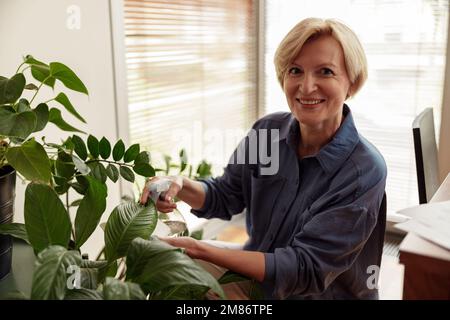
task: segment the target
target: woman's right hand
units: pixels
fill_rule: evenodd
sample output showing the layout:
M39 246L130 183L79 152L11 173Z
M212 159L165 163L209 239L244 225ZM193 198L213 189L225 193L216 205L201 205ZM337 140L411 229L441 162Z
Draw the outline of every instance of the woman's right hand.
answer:
M151 195L151 190L150 186L158 182L159 183L166 181L170 184L169 189L166 191L161 193L156 202L156 206L158 211L165 213L171 212L177 207L174 201L175 196L178 194L183 187L183 178L180 176L160 176L150 178L146 183L139 202L143 205L147 203L148 199Z

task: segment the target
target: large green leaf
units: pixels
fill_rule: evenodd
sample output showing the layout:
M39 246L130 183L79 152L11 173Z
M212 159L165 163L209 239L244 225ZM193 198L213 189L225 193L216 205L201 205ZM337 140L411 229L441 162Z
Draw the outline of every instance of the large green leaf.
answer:
M159 241L152 236L150 240L146 240L142 238L135 238L131 244L129 250L127 254L127 280L133 280L138 278L142 272L148 262L154 257L162 253L167 251L169 252L174 251L181 252L181 249L172 246L163 241Z
M31 244L36 251L40 251L51 245L60 245L67 248L70 239L71 227L71 223L67 212L61 200L52 188L47 185L34 183L30 183L26 188L25 197L24 213L26 230Z
M144 292L156 292L171 287L174 291L179 290L183 290L183 288L192 286L210 288L217 293L220 297L225 298L224 292L219 284L210 273L207 272L186 255L178 249L158 240L146 240L138 238L131 243L127 256L127 280L131 280L140 284Z
M96 289L98 285L98 274L99 272L97 268L81 268L80 271L80 282L81 288L90 289Z
M50 69L48 65L32 65L31 68L31 73L34 78L42 83L51 87L52 88L54 88L55 82L55 78L51 76L50 75Z
M50 65L50 69L51 75L62 82L66 87L75 91L81 92L87 94L88 94L88 90L83 83L78 77L70 68L63 64L58 62L51 62Z
M49 111L48 106L44 103L40 103L33 111L36 116L37 122L36 120L36 125L33 131L33 132L37 132L43 130L47 124L49 119Z
M33 131L36 126L37 121L36 116L33 111L27 111L19 113L13 112L15 111L11 109L6 107L0 107L0 135L4 136L8 136L17 137L24 139L28 137Z
M62 130L72 132L77 132L86 133L72 126L65 121L62 117L61 112L60 110L55 108L51 108L49 112L49 119L48 121L53 123Z
M85 176L89 183L89 186L85 195L78 208L75 220L75 225L76 247L77 249L81 247L93 232L97 226L103 213L106 208L106 204L107 190L106 186L95 179L88 176Z
M15 291L11 291L4 293L0 293L0 300L29 300L29 297L28 297L22 292L18 290L13 290Z
M201 300L205 299L205 296L209 289L208 287L199 285L191 285L187 286L183 285L181 286L177 286L169 287L165 288L156 294L152 294L151 297L152 300Z
M50 74L50 69L48 65L36 59L32 56L28 55L24 57L24 62L31 66L31 72L33 77L37 80L41 82L43 82ZM52 78L47 79L45 83L47 85L48 85L53 88L55 82L55 78L51 77Z
M13 237L21 239L30 244L26 230L25 225L26 224L18 223L10 223L6 224L0 224L0 234L5 234L13 236Z
M21 96L25 86L26 82L24 75L22 73L18 73L9 79L5 78L0 78L0 105L2 104L15 103Z
M137 237L148 238L155 229L157 221L157 212L155 207L152 202L149 202L147 206L143 206L135 202L129 201L131 202L123 202L114 209L108 219L105 232L105 250L108 261L112 261L126 255L130 243Z
M145 300L146 296L141 289L138 284L130 282L123 282L114 278L108 277L105 282L103 290L103 295L105 300Z
M19 113L27 111L31 111L31 108L28 100L23 98L19 100L19 101L14 107L17 111L17 113Z
M69 290L67 291L64 299L67 300L103 300L103 294L100 292L95 290L82 288L80 289L75 289Z
M86 123L85 119L79 114L73 106L65 93L61 92L56 96L55 100L64 106L66 110L77 118L81 121L85 123Z
M125 150L125 146L122 140L120 139L121 140L117 141L113 148L113 158L115 161L119 161L124 155Z
M50 181L51 175L50 163L47 155L42 145L33 140L29 140L20 146L9 148L6 154L6 157L9 163L21 174L28 180L45 182L46 183Z
M107 263L108 264L102 267L99 267L99 271L98 280L99 283L104 283L106 277L114 277L117 275L118 269L118 265L117 260L114 260L114 261Z
M42 300L63 300L65 295L67 286L67 278L71 273L67 273L69 266L79 266L81 262L81 257L79 251L68 251L64 248L60 246L50 246L39 254L37 258L35 272L34 270L32 284L31 299Z
M251 281L251 279L238 273L229 270L223 274L218 280L219 283L221 284L225 284L234 282Z
M24 61L26 64L33 65L46 65L46 64L36 59L32 56L31 55L27 55L24 57Z
M104 260L95 260L95 261L83 259L81 265L82 268L95 268L97 269L106 267L108 265L108 261Z

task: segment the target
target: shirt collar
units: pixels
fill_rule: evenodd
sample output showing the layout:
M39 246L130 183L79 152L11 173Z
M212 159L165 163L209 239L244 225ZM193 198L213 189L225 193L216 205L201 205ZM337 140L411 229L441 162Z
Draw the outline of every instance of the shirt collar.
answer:
M338 169L339 169L352 152L359 141L359 136L352 115L350 108L345 104L344 105L343 112L344 120L332 140L322 148L320 150L314 157L317 159L321 166L327 173L332 174ZM279 138L280 141L286 139L286 142L295 152L298 145L300 134L299 124L295 117L291 114L287 124L280 129Z

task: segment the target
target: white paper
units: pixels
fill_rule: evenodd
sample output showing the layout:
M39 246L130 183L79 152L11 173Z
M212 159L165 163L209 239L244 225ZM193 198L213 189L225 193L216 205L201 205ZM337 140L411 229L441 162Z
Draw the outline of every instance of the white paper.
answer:
M450 201L446 201L442 202L435 202L421 205L409 208L399 211L399 213L411 217L411 219L402 223L396 224L395 227L408 232L412 232L449 250L450 250Z

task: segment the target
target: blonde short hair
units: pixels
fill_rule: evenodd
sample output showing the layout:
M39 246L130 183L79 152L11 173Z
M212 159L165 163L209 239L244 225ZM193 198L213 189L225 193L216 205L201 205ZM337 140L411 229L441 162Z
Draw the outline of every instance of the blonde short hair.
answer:
M367 59L363 48L355 33L346 25L334 19L307 18L299 23L291 29L281 42L276 51L274 61L278 80L282 88L284 87L284 78L288 68L298 55L306 42L317 38L322 35L329 35L336 39L340 44L343 50L346 69L349 78L352 85L351 96L355 95L361 88L366 80L368 75L367 66Z

